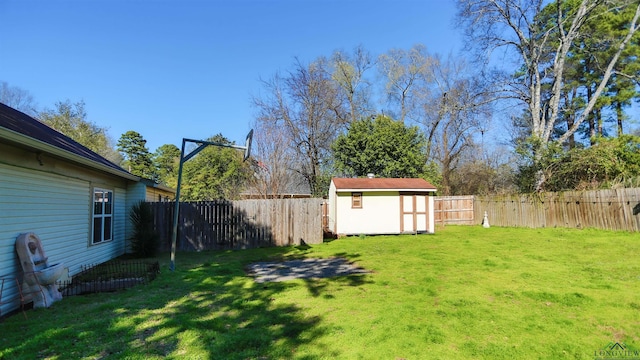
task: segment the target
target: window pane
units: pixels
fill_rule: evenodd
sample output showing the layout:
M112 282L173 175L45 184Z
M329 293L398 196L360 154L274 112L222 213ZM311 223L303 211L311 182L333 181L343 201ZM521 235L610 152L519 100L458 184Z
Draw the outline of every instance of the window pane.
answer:
M101 234L102 236L102 219L100 218L94 218L93 225L93 243L98 243L102 241Z
M112 201L113 193L109 191L110 192L105 192L104 203L104 213L107 214L111 214L112 212Z
M94 192L94 215L103 213L102 208L103 199L103 195L102 191L96 190Z
M110 217L105 217L104 220L104 238L103 236L104 241L112 240L111 239L111 227L112 218Z
M112 235L114 203L113 205L114 196L113 191L95 188L93 191L93 226L92 243L95 244L112 240L113 234Z

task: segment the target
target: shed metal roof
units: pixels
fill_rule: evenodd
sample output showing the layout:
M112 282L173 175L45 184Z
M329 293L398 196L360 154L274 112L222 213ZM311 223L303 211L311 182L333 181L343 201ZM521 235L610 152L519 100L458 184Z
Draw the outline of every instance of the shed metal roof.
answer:
M333 178L332 180L337 190L345 191L348 190L359 190L382 191L389 190L424 191L428 192L432 191L436 191L436 187L425 180L420 178Z

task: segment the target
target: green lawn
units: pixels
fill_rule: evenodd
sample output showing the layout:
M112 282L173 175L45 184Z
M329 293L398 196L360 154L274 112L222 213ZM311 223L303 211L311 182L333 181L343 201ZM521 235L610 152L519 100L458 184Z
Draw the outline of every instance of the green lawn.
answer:
M116 293L69 297L48 309L28 310L28 321L19 313L0 322L0 358L5 359L113 359L126 358L225 359L539 359L590 359L606 355L606 347L620 343L614 350L626 349L620 356L631 356L640 346L640 234L589 230L490 228L476 227L438 228L436 235L360 237L346 238L308 247L177 254L177 272L168 271L168 253L160 257L162 274L152 283ZM244 266L257 260L342 256L371 271L368 275L259 284L244 274Z

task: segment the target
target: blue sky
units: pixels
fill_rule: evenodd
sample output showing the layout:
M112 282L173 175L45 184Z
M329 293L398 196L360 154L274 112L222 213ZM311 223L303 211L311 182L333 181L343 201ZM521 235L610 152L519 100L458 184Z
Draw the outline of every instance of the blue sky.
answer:
M145 138L150 152L165 143L180 146L182 138L204 139L218 133L241 144L253 121L256 110L251 106L251 97L261 91L260 81L290 68L296 56L305 64L320 56L330 56L336 49L349 51L360 44L375 56L393 48L407 49L418 43L426 45L429 52L445 55L459 51L461 46L460 33L453 28L454 2L442 0L233 0L174 0L76 0L0 0L0 80L30 92L39 108L53 109L57 101L84 101L88 120L108 129L111 137L116 140L126 131L135 130Z

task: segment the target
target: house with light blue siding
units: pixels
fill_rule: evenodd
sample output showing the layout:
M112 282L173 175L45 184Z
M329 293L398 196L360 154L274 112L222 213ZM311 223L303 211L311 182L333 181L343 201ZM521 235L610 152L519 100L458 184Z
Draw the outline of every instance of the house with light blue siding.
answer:
M21 268L14 246L16 239L21 233L34 232L41 239L44 250L52 263L63 262L66 269L64 276L72 276L80 271L81 265L98 264L125 254L132 229L128 216L130 207L139 200L155 201L172 198L173 190L138 177L35 119L19 111L0 103L0 278L21 277ZM11 301L0 306L1 315L20 306L16 282L11 281L4 285L1 302Z

